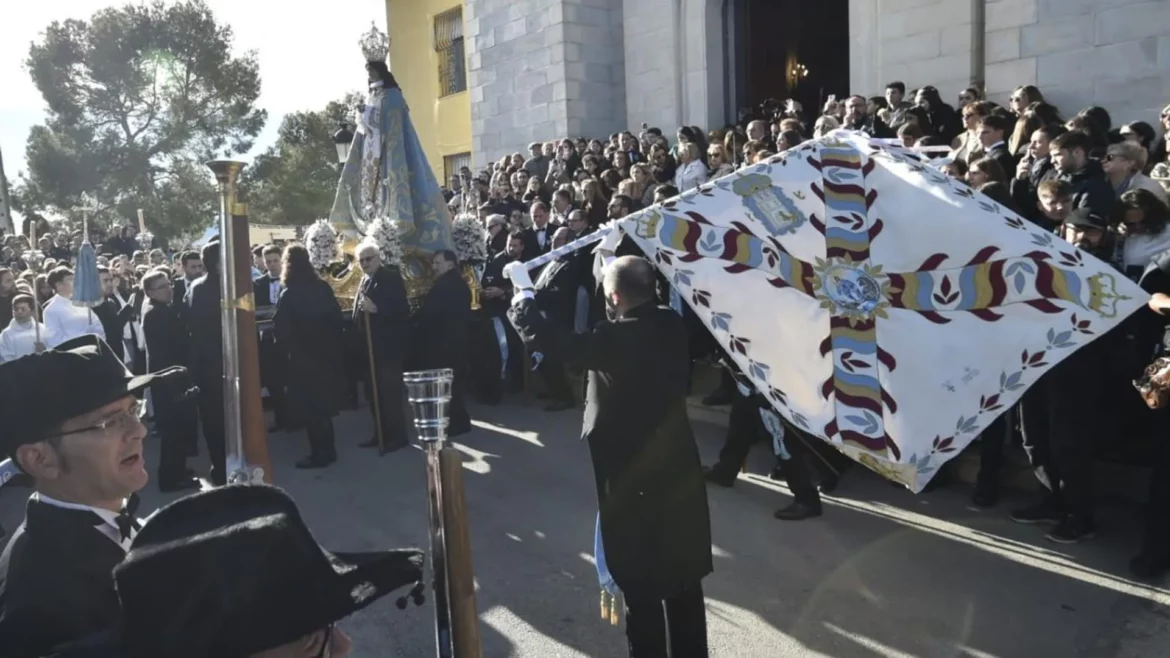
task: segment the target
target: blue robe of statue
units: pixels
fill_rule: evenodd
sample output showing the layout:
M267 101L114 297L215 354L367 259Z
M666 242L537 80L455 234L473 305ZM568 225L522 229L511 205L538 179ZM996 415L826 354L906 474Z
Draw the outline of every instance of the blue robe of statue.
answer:
M403 246L403 272L406 277L429 277L431 255L438 250L452 249L450 234L450 217L439 187L411 122L405 100L399 87L385 88L381 82L372 84L347 160L343 168L329 222L339 228L355 226L364 234L369 222L381 218L399 221Z

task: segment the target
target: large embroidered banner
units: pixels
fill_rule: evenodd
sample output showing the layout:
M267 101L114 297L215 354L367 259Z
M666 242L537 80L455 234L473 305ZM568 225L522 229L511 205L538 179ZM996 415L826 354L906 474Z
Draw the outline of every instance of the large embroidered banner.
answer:
M919 492L943 463L958 453L1050 367L1110 329L1145 302L1142 290L1106 265L930 167L915 153L872 142L862 135L839 131L629 217L620 224L666 275L748 377L785 418L886 477Z

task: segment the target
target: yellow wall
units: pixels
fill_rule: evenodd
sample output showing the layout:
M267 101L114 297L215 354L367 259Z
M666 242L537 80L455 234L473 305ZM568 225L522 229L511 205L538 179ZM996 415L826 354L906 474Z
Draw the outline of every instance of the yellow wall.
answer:
M388 33L391 39L390 67L403 92L411 113L412 120L430 164L440 185L444 185L443 156L471 152L470 95L465 91L439 99L438 58L434 48L434 16L461 4L461 0L386 0L388 23Z

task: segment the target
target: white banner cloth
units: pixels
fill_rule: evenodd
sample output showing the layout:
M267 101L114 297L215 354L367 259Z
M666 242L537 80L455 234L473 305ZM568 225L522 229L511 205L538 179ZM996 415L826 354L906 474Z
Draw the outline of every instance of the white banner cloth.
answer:
M973 440L999 414L1011 407L1041 374L1080 347L1102 335L1146 302L1147 294L1110 267L928 166L921 156L842 130L628 217L619 224L667 276L747 376L785 418L886 477L919 492L939 467Z

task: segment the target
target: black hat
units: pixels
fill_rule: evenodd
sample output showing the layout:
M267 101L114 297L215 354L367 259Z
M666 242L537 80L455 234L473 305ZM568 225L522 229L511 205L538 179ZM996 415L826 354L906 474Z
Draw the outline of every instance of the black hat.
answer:
M68 656L124 656L130 658L206 658L210 656L246 656L292 642L344 618L394 590L412 583L421 588L423 553L415 548L362 553L330 553L320 546L309 531L292 499L283 490L267 485L230 485L191 495L162 508L148 520L134 540L125 560L113 570L123 618L121 629L62 654Z
M39 441L65 421L100 408L129 394L139 395L158 378L180 375L186 371L180 367L173 367L156 373L134 376L103 339L95 335L85 335L62 343L55 348L0 364L0 447L4 454L12 455L19 446Z
M1094 212L1089 207L1084 207L1072 210L1064 221L1065 225L1076 227L1093 228L1103 230L1107 229L1107 222L1102 216Z

